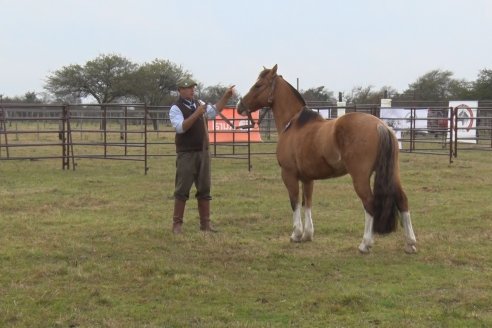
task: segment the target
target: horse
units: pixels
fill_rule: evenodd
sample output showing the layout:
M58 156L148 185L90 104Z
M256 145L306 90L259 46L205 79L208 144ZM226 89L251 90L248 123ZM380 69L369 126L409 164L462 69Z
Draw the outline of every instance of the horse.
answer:
M348 113L333 120L326 120L316 112L308 108L305 101L299 92L280 75L277 75L277 65L270 69L264 68L251 88L237 103L236 108L238 114L251 117L251 113L261 108L270 107L273 114L278 135L276 155L281 171L281 177L288 193L293 215L293 231L290 237L291 242L304 242L313 240L314 230L312 214L312 199L314 187L314 180L335 178L349 174L352 179L354 189L363 204L365 224L363 238L358 248L361 253L369 253L374 243L373 233L384 235L396 231L398 216L404 231L405 241L404 251L409 254L417 252L415 235L412 226L407 197L402 187L399 173L398 144L395 135L383 121L372 115L359 112ZM300 182L302 186L302 198L299 197L299 186ZM371 187L371 178L374 172L373 191ZM301 216L301 209L304 209L304 225Z

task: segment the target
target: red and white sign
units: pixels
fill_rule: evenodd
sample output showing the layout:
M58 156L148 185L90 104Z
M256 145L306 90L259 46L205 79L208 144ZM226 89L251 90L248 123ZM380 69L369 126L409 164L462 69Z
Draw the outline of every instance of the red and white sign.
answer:
M449 106L457 109L456 127L457 129L457 138L459 142L473 143L477 143L476 136L476 119L477 115L478 101L450 101Z
M220 113L230 121L228 122L219 115L217 115L215 120L208 120L209 140L211 143L230 142L248 142L248 129L242 129L239 127L251 124L246 116L239 115L235 109L236 108L224 108ZM250 142L262 142L259 128L256 124L255 127L250 129ZM259 111L251 113L255 122L257 122L259 117ZM229 123L233 125L232 127Z

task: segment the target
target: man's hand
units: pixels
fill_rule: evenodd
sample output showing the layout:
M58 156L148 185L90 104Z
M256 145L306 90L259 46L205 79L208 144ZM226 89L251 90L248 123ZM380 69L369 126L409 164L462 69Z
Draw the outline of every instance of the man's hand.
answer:
M225 97L228 99L232 97L234 95L235 91L234 89L235 85L231 85L233 86L228 87L224 94L224 98Z
M184 120L182 126L184 131L187 131L194 123L197 119L201 117L206 113L207 105L206 103L199 105L193 113L193 114Z
M206 103L203 104L198 106L197 109L197 110L200 114L201 115L205 114L206 113L207 105Z
M235 94L235 90L234 89L235 85L231 85L233 86L228 87L223 95L215 105L216 109L220 112L224 107L227 103L230 98Z

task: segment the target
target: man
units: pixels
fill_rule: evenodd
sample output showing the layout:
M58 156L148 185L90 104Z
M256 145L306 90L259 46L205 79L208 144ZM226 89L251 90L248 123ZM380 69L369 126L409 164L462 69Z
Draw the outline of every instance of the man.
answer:
M189 78L184 78L178 81L177 87L180 97L170 109L169 115L172 125L176 131L175 141L177 154L174 198L175 198L172 230L174 234L182 233L182 227L185 207L192 185L195 184L200 222L200 230L210 232L217 232L210 224L211 176L210 157L208 149L209 144L206 118L212 119L223 109L234 92L234 85L228 88L222 97L215 105L205 104L194 99L196 82Z

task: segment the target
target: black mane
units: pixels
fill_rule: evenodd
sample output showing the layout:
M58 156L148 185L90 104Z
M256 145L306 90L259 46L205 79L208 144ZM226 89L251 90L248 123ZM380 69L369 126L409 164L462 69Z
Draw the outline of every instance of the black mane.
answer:
M324 120L321 115L317 112L312 110L305 106L304 106L297 120L296 126L301 127L308 123L312 121L323 120Z
M298 100L302 103L303 107L299 116L296 123L298 127L301 127L310 122L318 120L323 119L319 113L308 108L304 99L297 89L294 88L291 84L286 81L287 84Z

